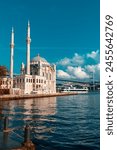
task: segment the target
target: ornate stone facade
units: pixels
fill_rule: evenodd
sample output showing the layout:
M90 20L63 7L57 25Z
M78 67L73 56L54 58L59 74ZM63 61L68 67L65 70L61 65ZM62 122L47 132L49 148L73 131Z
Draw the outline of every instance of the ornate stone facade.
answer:
M23 94L32 94L36 93L41 94L47 93L46 94L52 93L56 93L56 65L51 65L43 58L42 58L38 55L31 60L30 65L30 75L26 74L26 67L23 66L25 65L21 65L21 75L15 77L14 80L14 88L18 88L21 89Z

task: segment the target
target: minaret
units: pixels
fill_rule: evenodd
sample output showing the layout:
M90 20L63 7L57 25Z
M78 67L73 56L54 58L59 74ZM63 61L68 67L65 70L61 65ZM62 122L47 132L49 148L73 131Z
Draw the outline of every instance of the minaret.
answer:
M10 78L14 79L13 78L13 64L14 50L14 30L12 26L11 40L10 47L11 51L10 52Z
M22 61L21 68L21 73L22 75L25 74L25 66L23 62Z
M27 35L27 40L26 38L27 46L27 63L26 70L26 74L30 74L30 45L31 41L30 36L30 24L28 20L28 24Z

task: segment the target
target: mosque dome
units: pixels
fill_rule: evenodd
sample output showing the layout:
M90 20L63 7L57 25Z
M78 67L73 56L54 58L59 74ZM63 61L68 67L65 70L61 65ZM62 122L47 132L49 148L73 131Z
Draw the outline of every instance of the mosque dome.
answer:
M31 60L31 62L39 62L40 60L44 62L46 62L48 61L44 58L40 57L39 53L38 55Z

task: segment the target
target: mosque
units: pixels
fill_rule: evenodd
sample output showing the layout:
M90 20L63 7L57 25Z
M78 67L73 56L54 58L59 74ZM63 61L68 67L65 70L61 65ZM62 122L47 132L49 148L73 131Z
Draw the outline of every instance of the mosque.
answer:
M31 41L30 34L30 24L28 21L27 36L26 40L27 46L27 53L26 57L27 61L26 60L26 65L23 63L21 64L20 75L15 76L13 75L14 57L14 30L12 29L11 37L11 41L10 48L11 49L10 54L10 77L4 78L3 79L1 87L10 89L10 93L15 94L43 94L56 93L56 66L55 64L51 64L48 62L43 58L39 56L39 54L31 60L30 59L30 45Z

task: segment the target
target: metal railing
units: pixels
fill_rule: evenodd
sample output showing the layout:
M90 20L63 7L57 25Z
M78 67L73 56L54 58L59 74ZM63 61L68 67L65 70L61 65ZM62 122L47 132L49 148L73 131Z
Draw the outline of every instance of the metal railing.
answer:
M18 137L22 138L23 142L22 144L21 142L21 147L17 147L17 148L11 150L35 150L35 146L31 140L31 129L29 125L27 123L26 126L24 128L24 137L21 136L14 131L14 129L10 128L9 127L9 118L7 117L3 117L3 130L2 128L3 133L3 137L6 137L4 139L4 143L5 145L8 140L8 136L10 132L12 132L18 136Z

